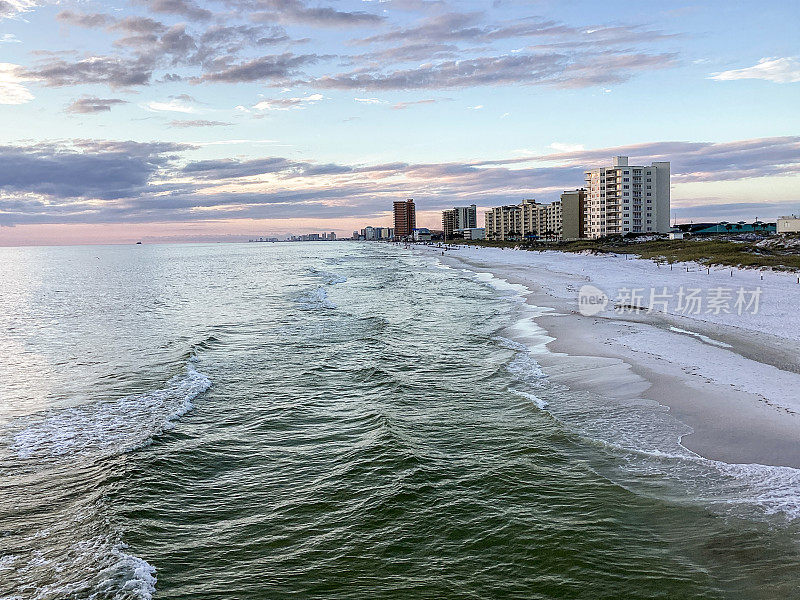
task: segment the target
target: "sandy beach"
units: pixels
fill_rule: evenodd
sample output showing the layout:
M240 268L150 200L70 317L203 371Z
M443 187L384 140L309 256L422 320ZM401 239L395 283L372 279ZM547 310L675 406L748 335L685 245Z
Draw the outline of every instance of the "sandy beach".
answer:
M628 260L620 256L600 256L459 247L438 258L449 267L491 275L493 280L515 288L528 305L539 308L531 319L538 331L518 331L515 338L529 346L549 379L575 390L590 392L610 402L650 401L668 409L669 415L685 426L680 435L680 445L703 458L733 464L771 465L800 468L800 338L795 323L795 307L800 306L800 288L791 274L740 270L708 270L698 265L659 266L648 260ZM587 283L599 287L613 297L614 290L630 286L662 289L735 287L761 288L760 306L755 314L735 310L685 315L663 310L615 312L612 301L607 310L589 317L578 311L578 289Z

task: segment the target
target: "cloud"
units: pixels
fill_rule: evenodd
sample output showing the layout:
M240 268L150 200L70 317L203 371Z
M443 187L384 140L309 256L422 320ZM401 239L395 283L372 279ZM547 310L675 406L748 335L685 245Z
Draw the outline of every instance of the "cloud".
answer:
M721 143L703 142L659 142L495 160L439 163L385 163L368 165L324 163L279 156L251 159L187 160L186 152L195 147L172 144L139 144L131 142L97 142L79 141L18 146L0 146L0 189L4 197L0 213L1 223L72 223L170 221L199 221L225 218L352 217L385 213L394 197L418 197L427 211L452 206L453 198L485 206L514 202L526 196L545 200L557 198L563 189L574 188L582 184L584 169L607 163L612 155L629 155L633 164L647 164L653 160L672 160L673 184L722 181L757 177L788 176L800 174L800 137L778 137ZM686 209L692 201L675 201L678 208Z
M185 103L184 99L173 98L167 102L151 101L145 104L145 108L151 111L158 112L176 112L190 114L198 112L196 108Z
M426 11L446 8L447 4L444 0L377 0L381 6L385 6L394 9L406 11ZM370 2L375 0L364 0Z
M20 13L26 12L34 8L37 4L35 0L0 0L0 19L15 17Z
M208 120L174 120L170 122L169 126L175 128L186 128L230 126L234 123Z
M486 12L441 12L446 4L413 0L392 0L384 11L395 7L424 12L424 18L388 30L376 27L386 20L384 16L360 10L346 10L302 0L218 0L229 12L213 12L198 0L134 0L152 13L171 15L187 21L169 25L148 16L62 10L56 17L63 24L104 30L115 37L108 53L79 56L49 54L27 69L25 75L49 87L101 84L117 89L148 85L152 82L239 83L262 81L273 85L306 84L321 88L362 90L453 89L473 86L542 85L580 87L621 83L640 71L674 66L677 57L636 48L676 36L640 26L575 26L532 16L494 23ZM333 27L366 26L378 32L350 43L370 46L369 51L353 55L346 46L337 56L290 52L263 54L262 47L279 44L298 43L310 40L292 40L280 23ZM519 38L530 40L533 45L501 53L499 41ZM338 57L344 73L311 69L315 64Z
M121 31L129 33L150 35L163 33L168 27L161 22L148 17L134 16L129 16L113 21L112 25L107 28L111 31Z
M238 64L242 56L252 56L252 50L291 41L283 28L273 24L239 24L223 21L224 16L209 25L197 5L187 2L142 0L152 11L194 15L200 22L174 24L170 26L147 16L119 16L102 13L83 13L67 10L60 12L56 17L63 23L75 26L100 29L119 36L113 42L114 52L106 56L86 56L76 59L64 53L44 53L36 66L27 69L28 76L52 87L80 85L84 83L103 83L115 88L149 85L157 71L162 71L159 81L170 82L187 80L192 83L207 81L233 82L285 77L297 73L301 66L319 60L317 56L272 55L250 58ZM185 76L172 70L183 67L199 70L199 74Z
M532 155L507 161L484 161L483 165L523 163L534 161L549 161L572 167L589 168L606 164L612 155L629 155L632 164L648 161L672 161L672 183L687 183L741 180L751 178L794 175L800 173L800 136L784 136L717 143L707 142L658 142L589 150L577 150L541 155Z
M283 111L302 108L308 105L316 103L325 97L321 94L311 94L304 97L296 97L261 100L252 107L255 111Z
M21 39L20 41L15 35L10 33L7 33L0 36L0 44L5 43L21 43Z
M21 75L22 68L18 65L7 63L0 63L0 104L13 105L17 105L27 103L34 99L33 94L22 84L27 79Z
M348 62L352 64L375 63L381 65L413 61L429 61L434 59L455 58L462 53L458 45L438 42L405 42L401 45L348 57Z
M37 80L50 87L58 87L98 83L107 84L113 88L122 88L146 85L152 76L153 66L146 62L137 60L106 56L91 56L74 62L69 62L59 58L48 59L38 66L24 71L24 75L30 79Z
M271 22L277 21L324 27L351 27L376 25L382 23L384 17L362 11L342 11L329 7L311 7L301 0L231 0L229 3L235 6L249 10L262 10L266 12L257 13L252 17L256 20L263 20Z
M87 28L98 28L105 27L116 22L113 16L101 13L79 13L69 10L65 10L60 12L56 15L56 19L60 22L75 26Z
M451 101L451 98L444 98L440 99L425 99L413 101L398 102L394 104L391 108L394 110L404 110L410 108L411 106L431 104L444 101Z
M695 222L710 221L716 222L722 219L733 221L743 220L751 224L757 216L760 220L770 221L783 214L797 214L800 210L800 201L772 202L749 202L731 203L719 198L693 198L689 200L682 200L678 198L673 198L673 206L671 212L679 219L684 221L691 220Z
M388 72L360 69L350 72L299 82L307 85L330 89L379 90L448 89L481 86L518 85L548 85L562 87L584 87L625 81L635 72L669 67L674 64L675 55L663 54L653 55L637 54L573 57L561 54L514 54L435 63L427 63L414 68Z
M302 55L297 55L290 53L285 53L278 55L270 55L264 56L203 75L199 81L230 83L259 81L266 80L284 80L290 76L295 75L301 67L318 62L322 57L314 54Z
M127 104L127 101L120 99L103 99L95 97L84 97L75 100L66 108L66 112L70 113L87 114L94 114L102 112L109 112L114 105Z
M383 104L387 102L378 98L354 98L354 101L364 104Z
M448 12L427 17L409 27L396 27L388 32L378 33L356 41L361 44L371 44L379 42L422 42L426 43L443 42L467 42L485 44L501 40L521 38L540 38L568 45L604 47L656 41L678 37L674 34L651 30L636 25L624 26L605 26L577 27L535 16L526 17L498 23L489 23L484 12Z
M782 58L762 58L755 66L722 72L710 75L710 79L721 81L726 81L746 79L759 79L779 83L793 83L800 82L800 61L795 57L786 57Z
M56 199L78 198L115 199L133 197L145 191L152 176L160 169L168 165L173 158L172 153L188 149L186 145L166 143L104 142L77 140L70 144L58 143L43 143L20 146L0 145L0 189L5 193L24 193ZM47 210L47 205L43 205L41 210Z
M170 14L182 16L192 20L203 21L209 20L213 17L213 13L206 9L200 7L190 0L137 0L137 2L146 6L149 10L159 13Z

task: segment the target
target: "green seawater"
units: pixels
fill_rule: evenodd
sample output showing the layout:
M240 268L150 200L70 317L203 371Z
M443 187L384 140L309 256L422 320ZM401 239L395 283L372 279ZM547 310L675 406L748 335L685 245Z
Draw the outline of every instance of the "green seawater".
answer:
M624 404L551 385L518 335L530 316L512 294L469 272L441 267L435 256L385 244L311 243L0 249L0 599L317 599L461 598L580 599L800 598L800 474L794 469L716 464L674 448L681 425L650 404Z

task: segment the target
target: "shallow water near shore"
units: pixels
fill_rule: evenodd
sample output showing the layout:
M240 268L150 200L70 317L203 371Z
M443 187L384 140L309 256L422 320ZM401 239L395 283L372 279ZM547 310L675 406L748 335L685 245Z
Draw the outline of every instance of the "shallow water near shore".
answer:
M799 471L787 468L729 465L701 459L678 444L684 426L653 402L616 402L550 382L538 364L531 308L518 301L520 290L460 269L442 268L437 258L378 243L258 244L0 249L0 332L0 598L592 598L795 598L800 580Z

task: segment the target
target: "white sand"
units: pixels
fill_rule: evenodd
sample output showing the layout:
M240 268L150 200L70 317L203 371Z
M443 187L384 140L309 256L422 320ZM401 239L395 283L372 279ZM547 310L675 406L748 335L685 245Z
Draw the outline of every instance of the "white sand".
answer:
M520 327L519 338L536 352L535 356L550 379L576 390L587 390L606 398L655 401L669 409L669 414L687 426L680 441L684 447L706 458L722 462L800 467L800 293L795 274L734 269L707 270L695 264L660 267L651 261L614 256L601 256L459 247L446 253L445 264L486 275L496 287L514 285L530 304L551 310L534 312L533 326L544 329L526 334ZM621 288L658 289L701 288L762 289L758 312L744 311L740 316L731 302L731 312L682 315L668 305L667 312L632 311L621 315L610 308L591 318L578 313L578 289L589 282L616 299Z

